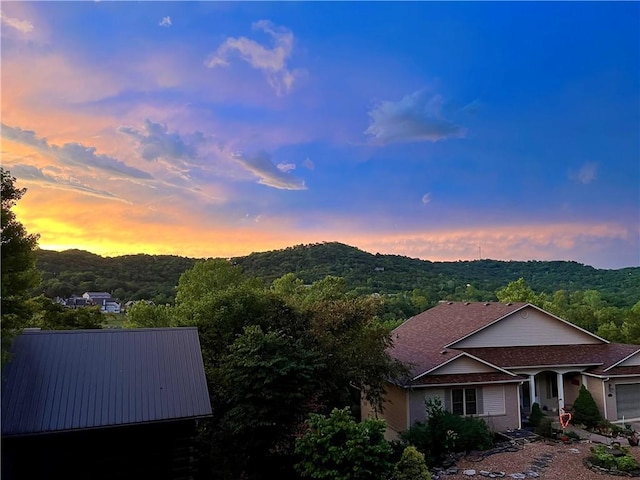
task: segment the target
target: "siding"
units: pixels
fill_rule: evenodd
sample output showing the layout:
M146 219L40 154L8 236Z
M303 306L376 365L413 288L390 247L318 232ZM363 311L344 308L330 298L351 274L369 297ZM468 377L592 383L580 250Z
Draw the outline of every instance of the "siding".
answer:
M441 400L443 407L445 406L445 390L441 388L421 388L419 389L411 390L409 403L410 415L409 423L411 425L417 421L422 422L426 421L426 413L425 402L427 399L438 398Z
M485 373L494 372L497 370L468 356L461 356L432 372L431 375L455 374L478 373Z
M398 433L407 429L407 391L403 388L392 385L387 385L387 394L385 395L384 408L383 414L381 416L386 420L388 429Z
M624 361L619 364L618 366L639 366L640 364L640 353L637 353L632 356L628 358Z
M586 387L592 395L596 403L601 414L604 416L604 405L605 399L603 396L602 380L597 378L591 377L587 377L587 383ZM610 411L611 405L608 405L607 410L608 418L605 418L611 420L611 415ZM612 406L615 406L614 402Z
M455 348L488 347L501 347L578 344L598 344L603 342L578 329L544 313L532 308L526 308L513 313L496 323L452 345Z
M483 414L488 415L503 415L506 413L505 400L505 388L502 384L497 386L486 386L482 388L483 400Z

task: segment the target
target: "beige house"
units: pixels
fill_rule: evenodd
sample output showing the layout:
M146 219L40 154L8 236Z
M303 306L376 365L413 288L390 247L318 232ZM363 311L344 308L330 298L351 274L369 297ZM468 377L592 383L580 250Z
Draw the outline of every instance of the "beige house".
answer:
M447 410L460 415L471 415L483 418L494 431L521 428L523 416L528 414L534 401L551 414L570 408L583 384L591 392L604 418L612 422L640 421L640 345L632 345L611 343L529 303L467 302L442 302L435 307L411 318L393 331L392 356L411 366L411 380L405 384L389 384L383 413L377 415L387 421L387 438L393 438L416 422L425 420L425 400L438 396ZM376 415L366 402L362 410L364 418Z

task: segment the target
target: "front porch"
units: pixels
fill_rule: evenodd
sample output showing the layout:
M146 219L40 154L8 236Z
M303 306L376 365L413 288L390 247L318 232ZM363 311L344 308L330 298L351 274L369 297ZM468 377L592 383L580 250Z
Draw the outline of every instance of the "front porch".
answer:
M537 403L543 411L552 414L558 414L563 410L570 411L573 403L577 397L582 385L587 386L587 381L580 371L564 369L551 370L543 369L537 371L517 372L528 376L528 380L522 383L519 390L520 403L523 414L530 414L533 403Z

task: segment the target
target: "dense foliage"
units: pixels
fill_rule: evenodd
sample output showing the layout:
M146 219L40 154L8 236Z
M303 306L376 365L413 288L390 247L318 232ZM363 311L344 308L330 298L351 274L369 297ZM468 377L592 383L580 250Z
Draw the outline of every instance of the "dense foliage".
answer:
M40 279L36 264L35 248L37 247L38 235L28 233L16 216L12 209L25 193L26 189L17 187L15 178L11 176L9 172L0 167L1 183L1 251L1 308L2 346L3 358L8 346L8 342L15 331L25 325L31 315L27 303L30 290L38 284Z
M402 376L407 369L389 356L390 330L376 317L381 304L375 298L355 297L348 294L341 279L329 276L308 287L297 288L299 282L289 276L268 286L260 280L243 274L240 267L220 258L196 263L179 278L175 306L136 303L127 313L126 326L197 326L199 334L212 405L213 415L201 443L215 470L211 472L215 479L240 478L259 479L275 475L281 478L294 478L294 441L305 419L312 413L328 413L332 408L359 405L361 391L375 405L381 405L384 383L387 379Z
M522 277L534 291L551 295L560 289L570 296L576 291L597 290L606 304L617 307L630 307L640 299L640 267L611 270L603 270L569 261L529 261L525 262L486 260L447 262L433 262L394 255L371 254L340 243L322 243L295 247L234 258L233 262L248 276L262 279L267 284L291 272L305 284L309 285L328 276L343 278L349 290L357 294L376 294L389 295L388 303L396 318L411 316L443 300L486 301L496 300L496 290ZM107 291L122 301L142 299L152 300L156 303L173 303L177 282L181 274L195 265L197 259L163 255L130 255L106 258L79 250L60 252L38 250L38 268L43 272L43 284L36 293L44 293L47 297L65 296L86 291Z
M426 422L417 422L406 431L401 434L401 438L406 444L415 446L418 450L424 454L428 465L435 465L442 461L448 453L487 449L492 447L494 441L492 433L483 419L475 417L464 417L453 414L443 408L440 399L435 398L425 401L427 419Z
M310 478L334 480L385 480L393 466L389 459L392 453L391 445L384 439L385 425L384 421L373 419L357 422L347 408L339 409L335 408L328 417L320 414L312 414L306 424L306 430L303 436L296 441L296 453L301 459L295 466L302 478Z

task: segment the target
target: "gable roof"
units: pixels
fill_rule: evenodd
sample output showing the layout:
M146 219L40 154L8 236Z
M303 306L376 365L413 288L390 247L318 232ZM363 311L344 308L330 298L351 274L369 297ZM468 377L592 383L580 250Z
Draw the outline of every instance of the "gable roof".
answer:
M2 435L22 435L202 417L212 414L197 329L193 327L151 329L121 329L24 332L13 340L12 356L3 369L1 424Z
M394 344L390 353L396 358L411 366L413 377L430 370L462 353L445 347L450 344L469 335L522 308L528 304L523 302L513 303L485 302L444 302L411 318L392 331L392 337Z
M473 375L495 376L499 373L506 374L505 370L520 367L565 366L581 366L596 375L610 374L629 375L640 372L640 366L617 365L638 352L638 345L614 344L526 302L503 303L495 302L442 302L435 307L409 319L392 332L393 345L390 351L392 356L410 366L414 384L438 383L445 378L425 380L442 366L465 355L469 355L495 368L495 372L478 373ZM511 347L505 346L493 347L463 347L462 339L470 338L479 332L490 332L489 327L508 317L513 318L512 313L525 309L532 308L545 314L545 318L554 319L584 334L585 342L579 344L561 345L555 344ZM588 343L594 340L599 343Z

